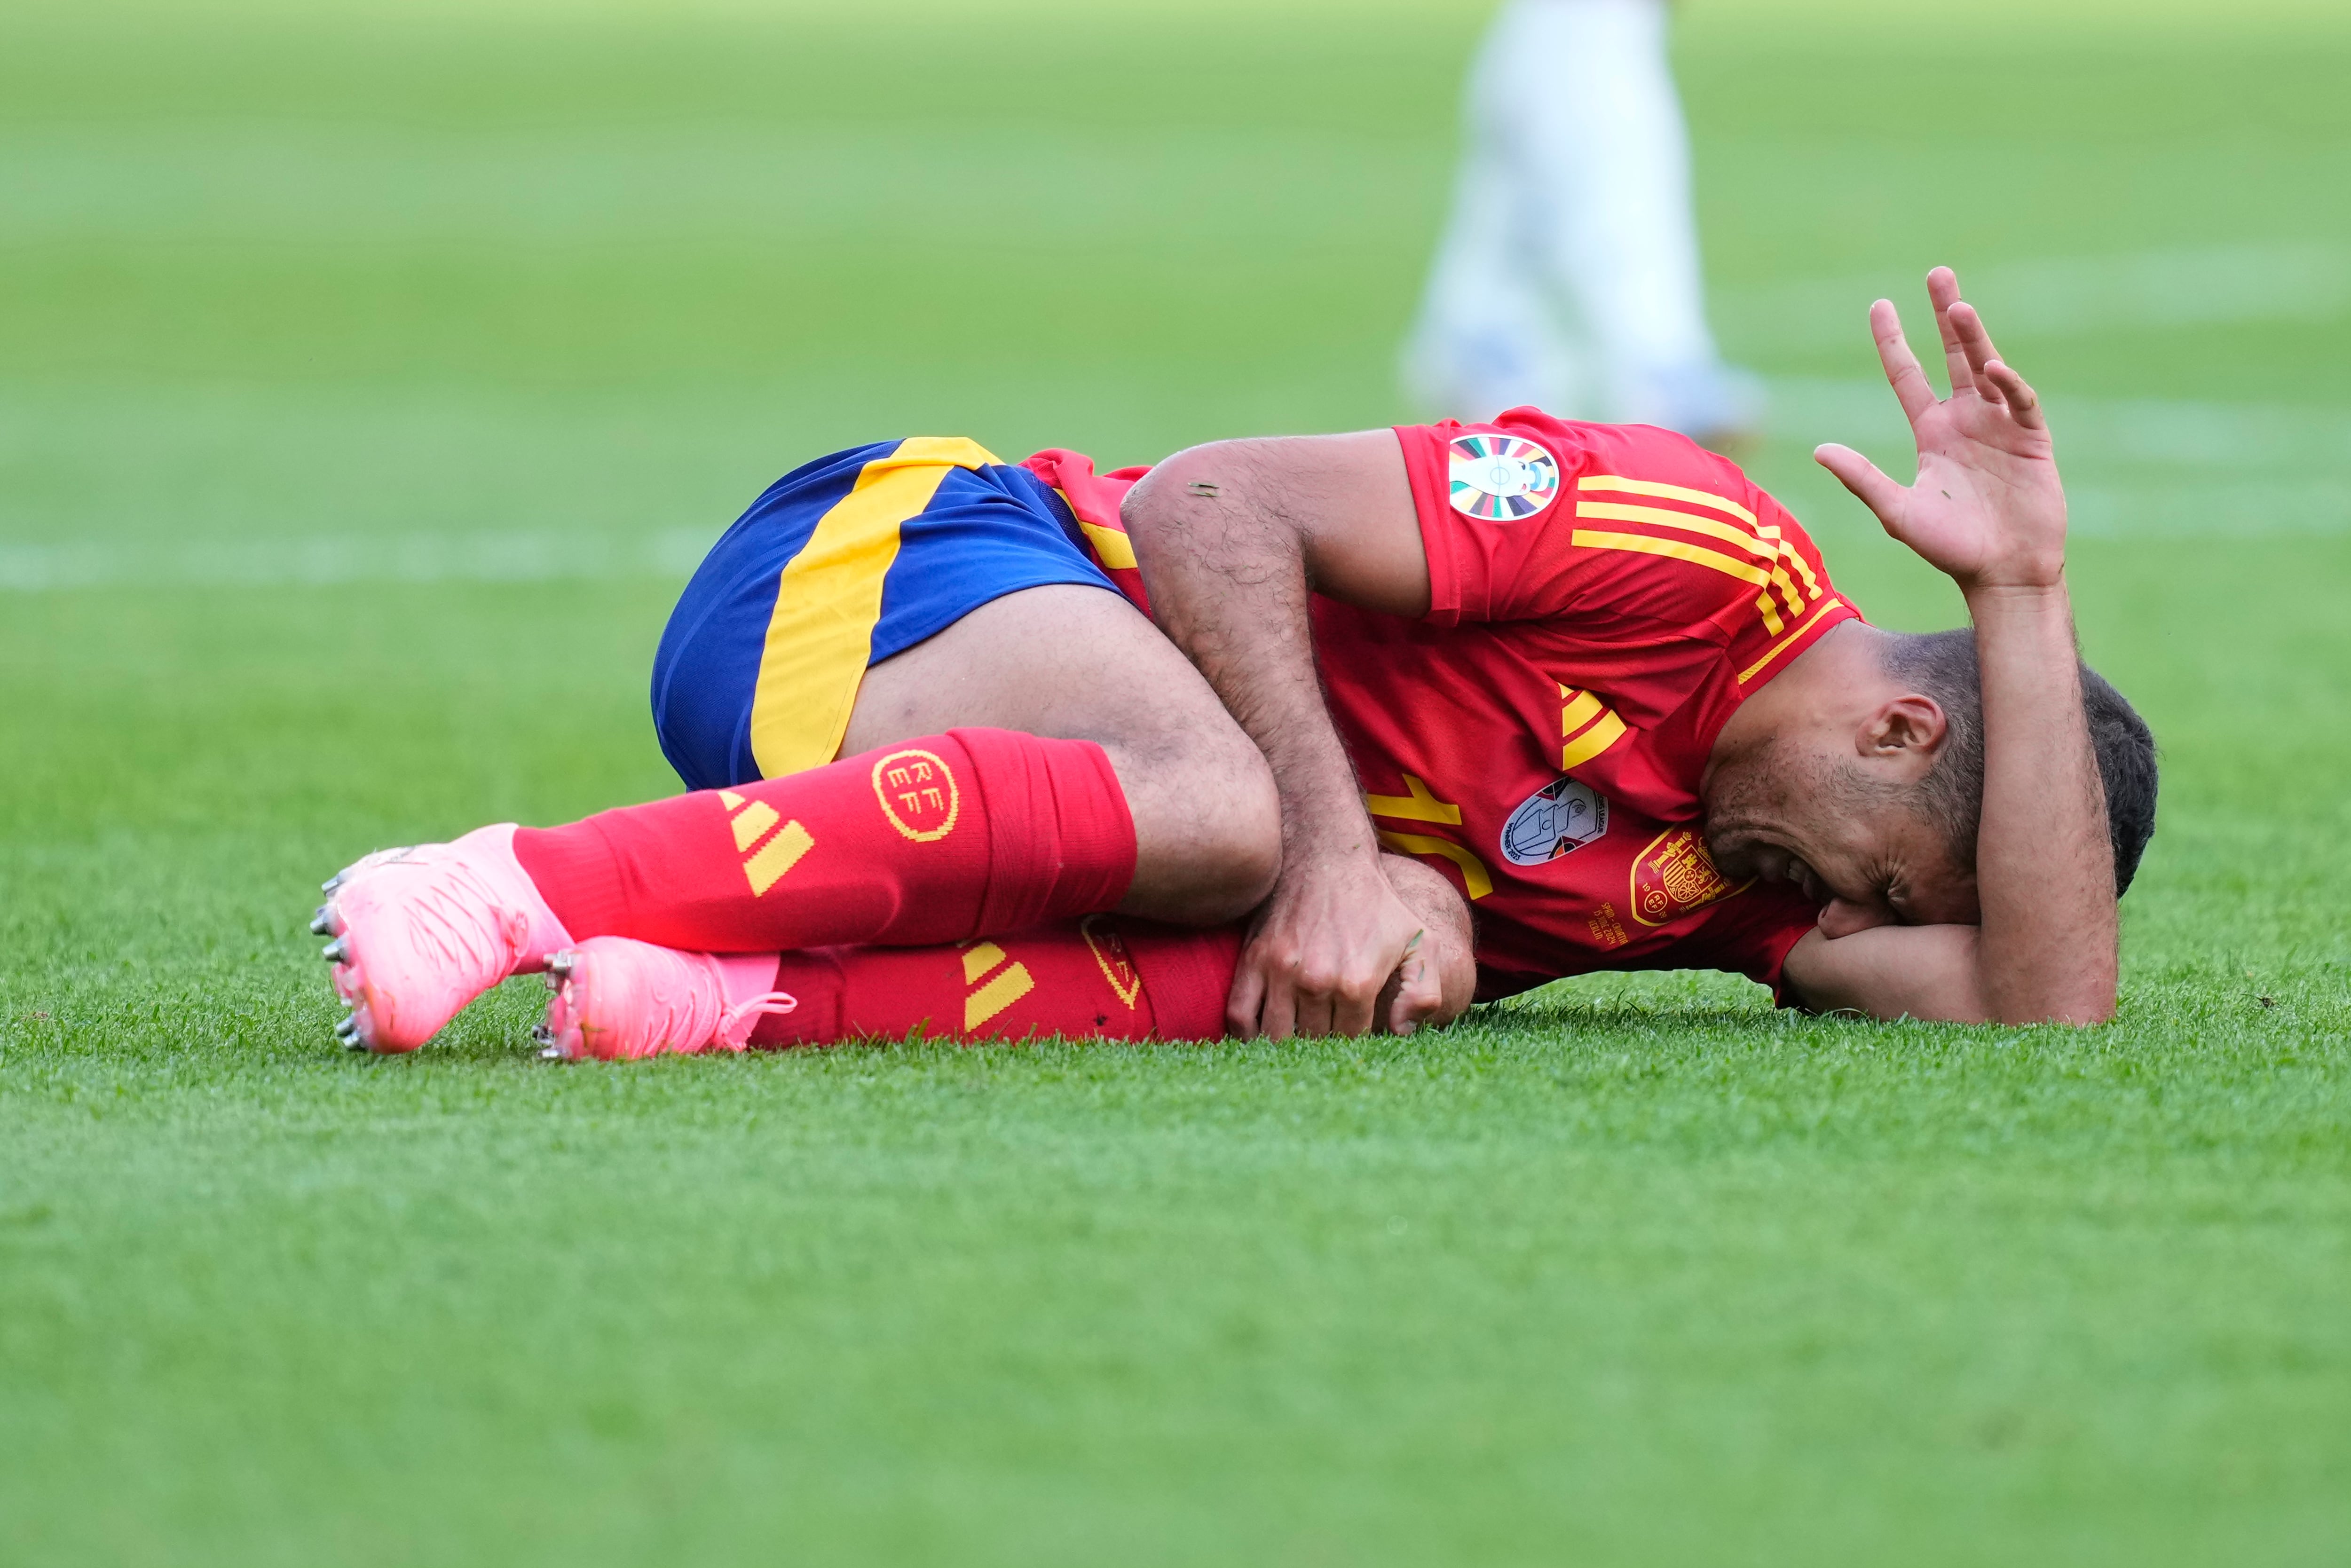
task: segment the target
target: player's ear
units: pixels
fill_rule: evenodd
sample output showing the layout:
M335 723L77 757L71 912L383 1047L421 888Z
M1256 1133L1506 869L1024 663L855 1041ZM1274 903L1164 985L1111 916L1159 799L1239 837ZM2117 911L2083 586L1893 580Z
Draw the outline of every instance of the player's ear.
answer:
M1922 776L1933 764L1949 732L1948 719L1938 704L1924 695L1910 692L1892 699L1876 708L1865 721L1858 737L1858 747L1865 758L1887 763L1905 764Z

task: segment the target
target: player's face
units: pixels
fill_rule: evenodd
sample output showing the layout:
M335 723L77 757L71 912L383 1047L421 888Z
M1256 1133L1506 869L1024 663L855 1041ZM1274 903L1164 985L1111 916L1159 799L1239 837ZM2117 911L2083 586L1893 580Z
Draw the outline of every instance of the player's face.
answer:
M1723 769L1708 792L1707 829L1709 849L1726 876L1792 883L1822 907L1821 929L1831 939L1881 925L1975 924L1980 918L1973 873L1952 855L1941 831L1917 818L1900 796L1877 789L1831 758L1778 748L1750 767Z
M1899 806L1878 814L1876 819L1819 824L1809 837L1813 852L1789 854L1783 873L1823 906L1819 922L1824 936L1834 938L1881 925L1976 924L1980 919L1972 873L1954 862L1941 834Z

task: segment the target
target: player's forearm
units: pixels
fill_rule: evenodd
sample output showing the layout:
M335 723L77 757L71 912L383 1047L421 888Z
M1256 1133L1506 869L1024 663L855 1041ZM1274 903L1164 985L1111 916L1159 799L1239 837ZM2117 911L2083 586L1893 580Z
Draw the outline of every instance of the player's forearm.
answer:
M1982 1023L1999 1021L1983 993L1979 963L1981 932L1974 925L1947 925L1911 926L1886 925L1831 939L1816 930L1802 937L1786 957L1784 978L1805 1006L1819 1012L1852 1012L1886 1020L1906 1019L1932 1022Z
M1374 861L1377 841L1320 686L1311 643L1306 541L1275 509L1252 503L1246 486L1179 483L1183 469L1173 463L1144 481L1128 497L1122 518L1134 544L1155 621L1202 672L1233 716L1267 757L1281 797L1285 862L1336 856Z
M2118 972L2117 920L2112 853L2098 769L2085 719L2069 600L2062 581L2050 587L1982 587L1968 592L1981 670L1985 771L1977 862L1981 925L1976 968L1987 1013L2000 1022L2102 1022L2113 1015Z

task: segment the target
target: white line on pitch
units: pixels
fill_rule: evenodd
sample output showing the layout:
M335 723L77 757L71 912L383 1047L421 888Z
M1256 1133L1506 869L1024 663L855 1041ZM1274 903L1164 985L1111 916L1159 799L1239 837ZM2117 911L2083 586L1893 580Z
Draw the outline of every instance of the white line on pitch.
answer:
M2282 242L2158 250L1991 264L1961 271L1962 286L1997 335L2055 336L2136 328L2175 329L2232 323L2333 320L2351 310L2351 249L2333 244ZM1876 298L1889 298L1901 307L1915 341L1927 320L1921 273L1908 277L1872 274L1715 291L1710 312L1726 338L1744 352L1866 341L1868 306Z
M720 530L678 530L636 538L569 535L549 531L461 534L418 533L182 542L162 546L113 541L50 545L0 545L0 591L47 591L101 587L331 587L367 583L518 583L663 576L681 578L690 574Z

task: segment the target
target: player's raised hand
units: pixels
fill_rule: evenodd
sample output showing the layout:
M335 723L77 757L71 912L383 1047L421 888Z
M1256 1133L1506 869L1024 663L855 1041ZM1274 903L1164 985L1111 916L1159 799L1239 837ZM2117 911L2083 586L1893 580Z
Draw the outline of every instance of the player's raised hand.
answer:
M2033 390L1999 355L1976 309L1963 301L1952 270L1939 267L1929 273L1927 285L1946 352L1952 395L1939 401L1904 337L1896 307L1882 298L1871 307L1871 324L1882 363L1913 430L1917 452L1917 476L1910 486L1901 486L1854 449L1832 443L1813 455L1875 513L1888 532L1965 588L2048 587L2062 580L2066 524L2065 505L2048 427Z

